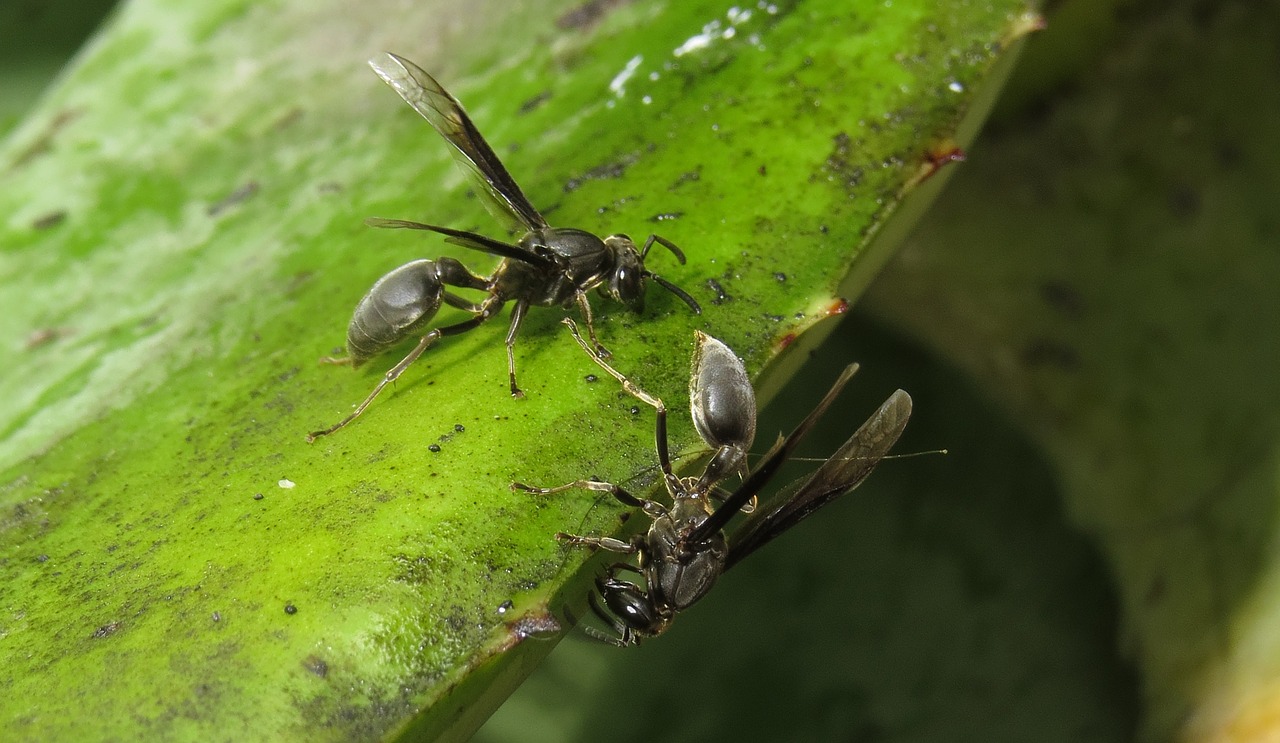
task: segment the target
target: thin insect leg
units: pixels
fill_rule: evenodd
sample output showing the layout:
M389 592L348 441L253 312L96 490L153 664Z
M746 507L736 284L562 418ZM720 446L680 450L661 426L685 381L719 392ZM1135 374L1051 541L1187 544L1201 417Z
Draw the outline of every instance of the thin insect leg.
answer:
M456 308L473 313L478 313L482 312L482 305L452 294L448 292L442 292L441 297L444 303Z
M557 532L554 536L559 541L572 546L604 549L608 551L623 554L633 554L639 549L635 544L609 537L588 537L568 534L563 532Z
M708 490L708 495L712 498L721 503L728 499L732 493L718 486ZM758 504L758 497L753 495L739 510L744 514L749 514L755 511Z
M422 353L441 337L459 334L473 329L489 319L496 311L494 304L500 309L501 303L486 301L482 313L461 323L432 330L421 338L418 344L400 362L387 372L372 391L354 411L336 424L326 429L308 434L307 439L309 443L320 437L332 434L359 417L388 384L393 382L411 365L420 357Z
M505 342L508 362L510 393L513 397L520 398L524 397L524 393L518 388L516 375L514 355L514 347L517 334L528 307L528 302L522 300L513 305L512 318Z
M660 466L669 489L678 489L678 483L673 472L670 458L667 431L666 408L661 399L651 395L636 385L628 378L608 364L604 359L594 352L581 335L572 319L566 317L563 321L568 327L575 340L592 359L599 366L616 379L628 393L655 408L657 414L655 437Z
M348 366L352 364L352 359L348 354L343 356L324 356L319 359L319 363L329 365Z
M612 353L599 342L594 328L592 311L586 293L582 291L578 291L575 295L575 299L583 316L585 323L587 327L589 336L597 354L601 358L611 358Z
M618 562L612 565L609 570L610 574L613 574L623 570L633 572L640 575L644 575L644 571L640 568L629 563Z
M570 318L565 318L561 321L566 325L577 342L592 359L598 365L617 380L628 393L659 411L665 411L665 406L660 399L647 393L632 382L624 375L608 364L601 355L594 351L581 335L575 322Z
M514 482L509 486L513 489L538 494L553 494L562 492L572 489L583 489L608 493L625 505L641 508L654 519L666 514L666 509L658 502L646 499L638 498L619 486L614 484L595 480L578 480L563 485L544 488L530 486L519 482Z

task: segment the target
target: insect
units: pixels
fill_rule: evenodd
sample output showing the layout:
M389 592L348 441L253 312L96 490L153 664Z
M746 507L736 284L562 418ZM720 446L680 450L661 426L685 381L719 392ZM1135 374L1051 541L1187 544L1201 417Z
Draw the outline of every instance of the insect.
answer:
M731 493L720 489L717 483L744 464L755 434L756 414L754 394L742 363L724 343L697 331L690 383L690 408L696 431L714 451L701 475L681 478L673 473L668 445L666 410L661 400L642 390L603 360L566 319L574 337L595 363L617 379L628 393L656 409L656 446L660 469L672 506L635 496L617 485L594 480L580 480L557 487L537 488L514 482L511 488L544 495L579 488L608 493L623 503L641 509L652 521L647 532L625 541L608 537L590 537L556 533L557 540L575 546L601 549L637 557L637 564L615 562L595 582L596 590L587 596L592 611L614 631L610 634L589 626L584 629L593 637L624 647L665 632L676 615L705 596L722 573L838 496L859 486L900 437L911 413L911 397L901 389L894 392L830 458L785 495L761 509L751 507L755 499L856 372L857 364L848 365L819 403L790 434L779 440ZM724 533L729 520L739 512L749 513L744 524L729 537ZM644 585L621 578L623 572L639 575Z
M436 80L412 62L388 52L369 60L370 67L449 143L455 160L468 176L487 209L504 227L524 235L513 244L475 233L406 220L370 218L365 223L376 227L424 230L444 235L447 242L502 258L491 276L477 276L456 259L416 260L396 268L378 280L357 305L347 332L347 356L325 361L358 367L413 335L422 334L414 349L387 372L356 410L335 425L308 435L308 441L336 432L362 414L379 394L438 339L471 331L497 315L508 301L514 303L505 343L511 395L521 398L515 372L514 344L529 306L578 306L598 354L609 355L596 339L588 293L592 288L637 312L642 312L646 279L651 279L684 301L696 314L702 311L691 295L644 267L651 246L662 245L684 265L685 256L675 244L652 233L640 248L624 233L601 238L581 229L551 227L529 201L457 101ZM471 313L472 317L454 324L427 329L442 303ZM482 291L485 297L476 304L446 290L446 286Z

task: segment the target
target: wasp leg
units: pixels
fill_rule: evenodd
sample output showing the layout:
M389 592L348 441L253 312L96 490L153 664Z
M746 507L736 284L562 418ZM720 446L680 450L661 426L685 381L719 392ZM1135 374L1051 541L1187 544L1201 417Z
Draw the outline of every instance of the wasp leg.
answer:
M308 434L307 440L310 444L320 437L332 434L344 427L361 415L387 385L393 382L411 365L419 358L424 351L442 337L457 335L471 330L483 324L501 309L502 303L494 298L486 301L480 306L481 312L474 317L457 324L434 329L422 337L419 342L409 354L385 374L372 391L353 412L329 428Z
M588 332L589 336L595 352L593 356L600 358L611 358L611 352L598 341L594 327L592 310L588 299L586 293L582 291L578 291L575 295L576 302L583 316Z
M620 372L615 369L605 361L605 357L598 353L582 336L575 322L570 318L564 318L562 321L568 328L573 337L593 361L618 381L628 393L653 407L660 412L665 412L664 403L658 398L651 395L640 388Z
M509 486L513 490L518 490L538 494L553 494L562 492L572 489L583 489L608 493L625 505L641 508L646 514L655 519L668 514L662 503L637 497L615 484L594 480L578 480L563 485L545 488L529 486L523 483L514 482Z
M597 548L624 554L633 554L639 549L630 542L624 541L609 537L588 537L558 532L553 536L559 541L571 546L589 548Z
M483 311L482 304L478 304L466 299L452 294L448 292L442 292L441 297L442 301L451 306L474 314L478 314Z
M634 384L631 380L608 364L599 354L595 352L581 335L572 319L566 317L563 321L577 342L594 362L617 380L629 394L655 408L657 415L655 435L656 446L660 464L668 489L674 492L680 486L673 472L670 458L667 431L667 416L665 406L661 399L648 393Z
M728 499L732 493L720 487L716 486L711 489L707 494L712 498L721 503ZM743 504L739 510L744 514L749 514L755 511L758 504L758 497L753 495L747 502Z
M514 347L519 328L523 320L529 305L527 301L521 300L513 306L511 323L505 340L508 364L510 390L512 397L523 398L525 393L518 388L516 375L514 355Z

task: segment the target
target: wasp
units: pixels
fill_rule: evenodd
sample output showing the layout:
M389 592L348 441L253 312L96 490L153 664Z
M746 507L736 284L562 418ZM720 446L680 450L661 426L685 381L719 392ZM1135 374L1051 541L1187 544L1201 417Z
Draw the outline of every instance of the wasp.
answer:
M718 486L732 472L746 468L746 455L755 437L756 411L754 393L742 362L723 342L697 331L689 388L691 415L698 434L714 453L699 476L681 477L673 472L667 434L667 412L662 400L649 394L608 364L566 318L573 336L594 362L620 382L628 393L656 409L656 451L662 478L672 505L636 496L617 485L592 479L544 489L513 482L512 489L548 495L575 488L607 493L626 505L641 509L651 521L648 531L626 540L556 533L556 539L570 545L636 556L635 564L617 561L598 578L588 598L591 611L613 630L613 635L589 626L584 628L591 636L619 646L629 646L664 632L679 612L686 610L706 595L724 572L840 495L859 487L904 431L913 406L910 396L901 389L894 392L829 459L766 507L756 507L756 498L857 371L857 363L847 366L815 408L790 433L775 444L732 492ZM746 514L743 524L727 536L726 527L737 513ZM624 572L640 577L642 584L623 578Z
M502 258L491 276L476 275L455 258L419 259L396 268L379 279L357 304L347 331L347 356L324 361L358 367L412 336L421 335L413 349L386 374L353 412L331 427L309 434L308 441L336 432L362 414L375 398L440 338L465 333L491 320L509 302L514 303L505 342L511 395L521 397L515 370L514 345L522 322L530 306L578 306L598 354L609 355L596 339L588 293L593 289L637 312L643 311L646 280L652 280L684 301L697 315L701 307L688 293L645 268L645 260L655 243L669 250L681 265L687 260L678 246L663 237L651 234L640 248L624 233L601 238L582 229L551 227L525 195L461 106L435 79L412 62L387 52L368 61L373 70L442 136L489 212L511 232L524 234L515 244L471 232L400 219L368 218L365 223L375 227L423 230L443 235L446 242ZM470 318L453 324L430 328L431 322L443 303L471 314ZM477 303L448 291L447 286L475 290L485 294Z

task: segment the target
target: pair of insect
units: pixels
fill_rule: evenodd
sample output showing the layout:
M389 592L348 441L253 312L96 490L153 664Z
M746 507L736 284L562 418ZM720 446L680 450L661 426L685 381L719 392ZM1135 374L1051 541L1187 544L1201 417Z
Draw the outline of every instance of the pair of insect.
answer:
M755 509L757 497L857 370L857 364L848 366L811 413L748 471L745 460L755 437L756 409L753 389L741 360L723 343L698 331L690 385L691 414L698 434L714 453L699 476L681 478L674 473L669 449L666 406L611 366L595 333L587 292L596 289L636 311L642 310L645 280L650 278L700 313L698 303L683 290L644 268L649 249L656 243L669 249L683 265L685 258L678 246L654 234L639 249L625 234L600 238L584 230L550 227L521 191L455 98L419 67L396 55L384 54L369 61L374 70L452 146L453 153L492 215L524 236L514 245L466 231L404 220L369 219L372 226L426 230L445 235L446 242L502 257L493 275L480 278L453 258L412 261L383 276L358 303L348 330L348 357L329 361L360 365L414 335L423 333L415 347L394 366L351 414L329 428L309 434L308 441L335 432L357 418L380 393L438 339L472 330L495 316L508 301L515 303L506 340L510 391L518 397L513 343L529 306L579 306L590 340L584 339L571 319L565 319L575 340L595 363L619 381L627 392L656 409L656 446L661 475L673 505L636 497L618 485L585 479L548 489L513 483L512 488L546 495L578 487L608 493L625 504L639 508L653 521L646 533L627 540L556 534L564 543L636 556L636 564L616 562L598 580L589 601L592 611L614 631L612 635L588 626L590 635L624 647L663 632L675 616L705 595L724 571L836 497L857 487L898 440L911 412L911 399L903 390L895 391L837 452L803 482L765 509ZM458 323L426 330L442 303L470 312L473 317ZM476 304L445 290L446 285L482 291L486 297ZM751 516L729 539L724 530L739 512ZM734 472L748 473L731 493L719 484ZM640 575L644 585L622 579L624 571Z

